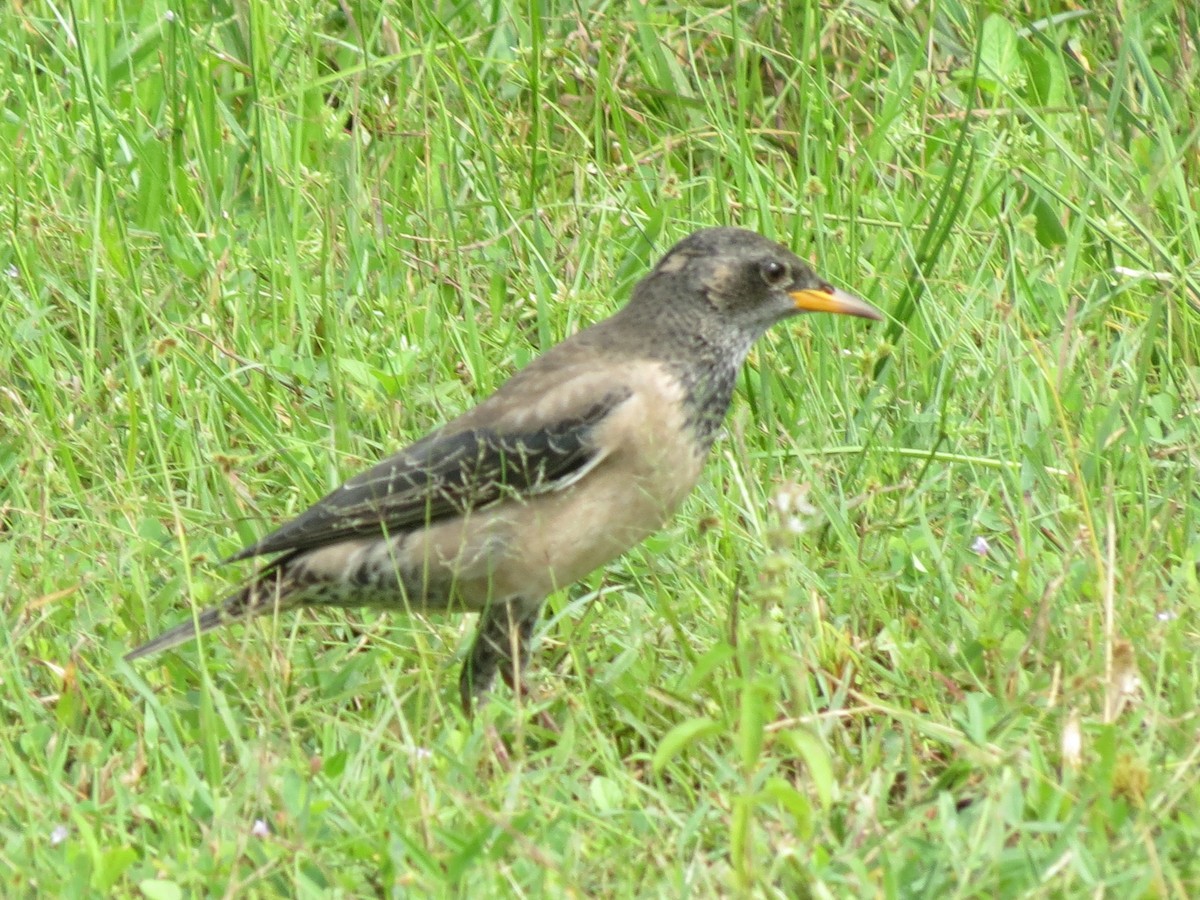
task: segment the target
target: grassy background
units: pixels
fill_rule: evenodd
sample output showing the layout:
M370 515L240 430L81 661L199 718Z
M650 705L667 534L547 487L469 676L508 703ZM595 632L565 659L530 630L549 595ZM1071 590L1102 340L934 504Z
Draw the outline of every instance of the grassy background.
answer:
M704 5L538 2L214 2L21 0L0 9L0 582L6 626L0 639L0 869L7 896L536 895L603 896L1182 896L1199 892L1198 657L1200 294L1200 12L1186 2L990 3ZM485 395L541 349L617 308L638 276L680 236L714 223L737 223L775 236L890 313L886 326L816 317L778 329L756 349L702 485L666 532L551 602L534 678L536 702L562 724L562 735L543 734L503 691L474 724L456 712L456 674L470 622L323 612L236 628L133 668L119 654L224 592L246 570L213 565L358 469ZM511 745L506 764L491 752L489 724Z

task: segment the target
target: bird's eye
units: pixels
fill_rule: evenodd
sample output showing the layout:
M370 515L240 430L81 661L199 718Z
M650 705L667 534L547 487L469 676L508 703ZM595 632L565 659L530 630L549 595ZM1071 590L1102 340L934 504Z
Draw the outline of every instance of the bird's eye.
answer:
M779 287L790 279L790 273L787 265L776 260L769 260L762 264L761 269L762 277L769 287Z

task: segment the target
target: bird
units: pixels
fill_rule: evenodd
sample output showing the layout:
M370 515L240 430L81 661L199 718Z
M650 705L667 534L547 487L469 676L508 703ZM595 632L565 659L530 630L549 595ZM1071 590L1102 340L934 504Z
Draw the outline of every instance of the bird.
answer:
M400 611L478 612L478 623L459 676L460 703L468 718L492 689L497 673L519 695L540 611L549 595L589 575L663 527L695 485L733 399L736 377L754 343L773 325L802 313L827 312L878 320L884 317L873 305L828 283L788 248L758 233L734 227L709 227L683 238L636 284L627 303L614 314L572 335L515 373L490 396L425 436L347 481L299 515L227 559L226 563L267 556L272 558L225 600L126 654L129 661L179 646L218 626L299 607L376 607Z

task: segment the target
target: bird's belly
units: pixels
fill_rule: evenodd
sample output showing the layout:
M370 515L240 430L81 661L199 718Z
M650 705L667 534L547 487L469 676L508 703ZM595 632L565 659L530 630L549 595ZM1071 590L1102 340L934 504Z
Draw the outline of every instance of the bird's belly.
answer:
M540 495L525 502L507 502L494 508L394 539L387 551L376 549L372 563L361 570L375 575L361 578L363 603L387 606L406 605L416 609L482 610L489 602L522 600L539 603L545 596L578 580L617 557L662 527L693 487L701 469L701 460L673 454L674 467L653 466L653 473L609 459L578 484L558 492ZM609 477L608 465L618 468L623 477Z
M547 595L576 581L625 552L662 527L692 489L700 475L707 449L694 435L678 381L654 364L625 371L626 382L634 386L633 395L598 426L595 443L610 450L599 464L569 488L535 497L512 511L513 529L504 555L490 574L493 596Z
M652 431L646 432L646 443L636 447L624 446L578 483L558 493L542 496L518 510L506 554L490 574L493 591L507 597L536 592L543 596L567 586L627 551L663 526L693 488L701 472L705 454L682 428L667 428L661 438Z
M562 497L537 509L533 518L541 526L532 533L536 536L523 547L518 564L501 566L495 574L497 587L516 593L532 574L541 592L547 594L571 584L624 553L661 528L675 511L695 481L678 490L663 491L662 486L631 480L623 483L611 482L603 492L593 489L575 496L568 492Z

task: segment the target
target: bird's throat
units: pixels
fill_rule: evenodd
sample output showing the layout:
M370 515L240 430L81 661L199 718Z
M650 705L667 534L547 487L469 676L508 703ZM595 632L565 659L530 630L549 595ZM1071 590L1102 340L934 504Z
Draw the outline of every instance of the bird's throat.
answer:
M729 409L736 380L738 365L731 365L729 358L714 358L703 362L694 360L676 370L684 391L684 402L687 415L686 422L705 451L711 446Z

